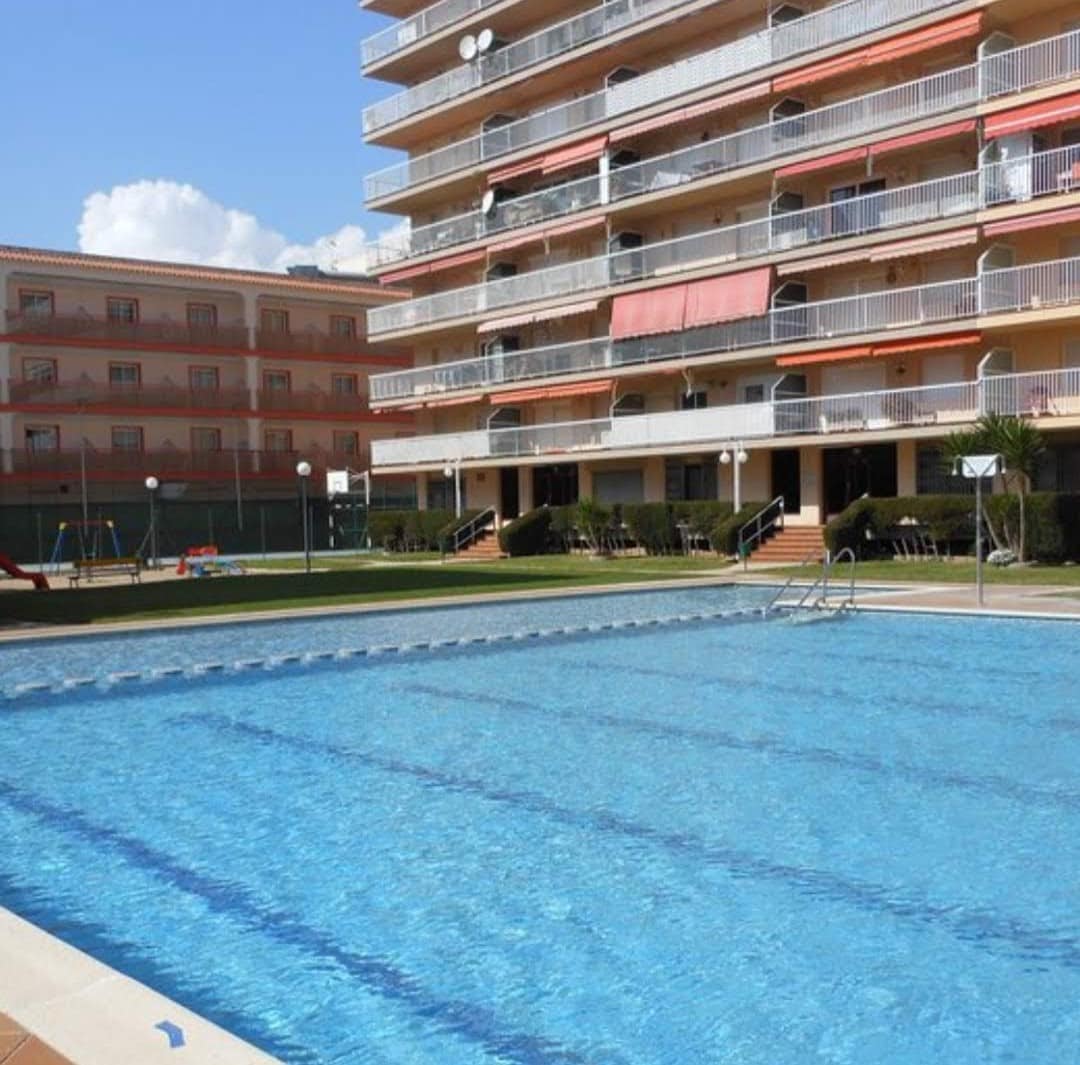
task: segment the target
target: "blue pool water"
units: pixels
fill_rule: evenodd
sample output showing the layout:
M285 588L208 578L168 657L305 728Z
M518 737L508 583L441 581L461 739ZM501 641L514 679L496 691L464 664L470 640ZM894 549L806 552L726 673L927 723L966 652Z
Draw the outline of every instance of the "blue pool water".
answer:
M742 619L496 644L467 651L391 655L7 704L0 725L0 902L293 1063L736 1063L740 1065L1066 1063L1080 1058L1080 724L1075 628L1066 623L866 614L821 625ZM144 641L126 641L130 666Z

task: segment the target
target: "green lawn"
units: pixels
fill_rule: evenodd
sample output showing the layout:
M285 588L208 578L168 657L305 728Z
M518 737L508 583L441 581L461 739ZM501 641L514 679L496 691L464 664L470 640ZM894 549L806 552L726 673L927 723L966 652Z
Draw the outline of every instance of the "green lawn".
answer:
M943 584L950 583L974 583L976 568L972 559L910 562L884 560L858 563L856 569L857 579L866 582L880 580ZM1004 585L1080 585L1080 566L1030 565L1003 568L986 565L984 569L985 582ZM786 578L798 567L777 567L772 569L754 571L754 576ZM849 571L847 564L841 563L834 569L835 579L845 579ZM807 568L807 579L812 579L818 572Z
M631 558L595 561L584 557L553 556L496 562L379 566L343 560L329 572L306 574L294 571L208 579L180 579L164 582L71 589L58 586L48 592L21 591L0 593L0 618L63 624L172 618L397 600L402 599L607 585L622 582L688 579L725 568L716 558Z

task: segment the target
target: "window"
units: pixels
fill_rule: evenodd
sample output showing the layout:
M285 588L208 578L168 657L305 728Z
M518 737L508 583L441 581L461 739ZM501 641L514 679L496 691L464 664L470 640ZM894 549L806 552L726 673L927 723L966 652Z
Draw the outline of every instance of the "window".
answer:
M215 305L204 303L188 303L187 308L187 321L190 328L213 329L217 324L217 309Z
M23 381L43 384L56 382L58 378L57 371L57 364L55 359L37 358L23 358Z
M285 393L289 392L291 385L289 372L281 370L268 370L263 373L263 389L268 392Z
M359 451L359 442L358 433L351 431L335 431L333 434L333 451L338 454L349 456L356 456Z
M193 427L190 432L192 450L198 452L213 452L221 450L221 432L220 428L200 427Z
M109 363L109 385L114 388L136 388L140 383L141 376L139 363Z
M682 410L695 410L707 408L707 392L703 390L689 392L682 392L680 395L680 404Z
M106 303L107 320L114 323L135 324L139 321L138 303L136 299L108 297Z
M111 446L114 451L120 451L139 452L143 451L143 431L141 427L133 426L112 426L111 431Z
M333 374L331 377L331 390L334 395L356 395L358 391L358 379L356 374Z
M54 299L52 291L44 291L32 290L32 291L19 291L19 309L22 314L35 317L51 317L54 313Z
M615 403L611 413L613 417L637 415L645 413L645 398L643 394L635 393L627 393L619 398Z
M289 316L287 310L264 308L261 312L260 319L262 331L270 333L289 333Z
M292 452L292 431L287 429L266 429L264 433L264 450L271 452Z
M332 335L341 338L355 338L357 334L356 329L356 320L353 316L332 315L330 321Z
M219 372L217 368L196 366L189 369L189 386L194 391L217 391L219 387Z
M873 196L886 190L886 183L884 179L874 179L863 183L833 188L829 193L829 202L832 206L831 215L831 231L833 235L848 235L879 226L883 198L877 197L867 202L852 204L844 203L859 197Z
M25 435L26 450L30 452L53 452L59 450L59 427L54 425L46 426L26 426Z

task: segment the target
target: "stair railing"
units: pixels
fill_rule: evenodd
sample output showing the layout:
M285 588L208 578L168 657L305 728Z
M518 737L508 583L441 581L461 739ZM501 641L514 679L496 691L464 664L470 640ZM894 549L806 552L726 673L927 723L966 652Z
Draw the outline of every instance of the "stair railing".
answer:
M815 548L806 554L781 588L762 609L763 614L769 614L782 599L792 586L801 576L804 569L812 562L817 562L821 556L820 551Z
M453 532L453 553L457 553L478 539L481 534L494 528L496 517L495 507L488 507Z
M795 609L804 608L816 609L828 607L829 581L834 565L846 559L850 561L848 595L839 604L839 610L855 608L856 557L854 551L849 547L845 547L834 556L827 555L822 564L821 572L805 590L797 602L791 604ZM815 549L804 557L798 567L789 577L783 586L762 610L762 614L768 614L777 606L808 564L820 558L820 552ZM811 602L808 602L820 587L821 594Z
M738 557L742 559L745 571L748 566L749 557L755 546L759 546L764 536L771 531L784 529L784 496L777 496L754 515L739 529L737 543Z

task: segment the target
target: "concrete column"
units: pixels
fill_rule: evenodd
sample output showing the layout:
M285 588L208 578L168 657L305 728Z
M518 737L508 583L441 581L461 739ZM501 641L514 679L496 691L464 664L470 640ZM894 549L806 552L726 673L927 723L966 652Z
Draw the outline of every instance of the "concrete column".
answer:
M253 452L252 461L252 468L254 472L258 472L260 467L261 447L261 436L262 424L261 419L255 417L246 419L248 446Z
M916 495L916 441L909 439L904 439L897 442L897 495L903 497Z
M662 456L654 456L646 459L643 469L643 478L644 498L646 502L663 502L665 498L665 464Z
M257 333L259 322L258 295L246 291L242 293L244 313L244 321L248 334L248 347L254 350L257 346Z
M427 510L427 474L416 474L416 481L417 504L419 510Z
M14 447L14 414L10 412L0 413L0 455L2 455L2 468L4 473L12 473L14 469L13 455Z
M593 494L593 480L591 467L584 463L578 463L578 471L579 489L578 491L579 499L586 498L592 498Z
M534 508L532 467L520 466L518 470L519 509L523 515Z
M260 360L258 356L245 356L245 383L249 393L249 409L255 411L259 409L258 394L260 383Z
M803 448L800 453L800 484L801 506L798 516L798 523L811 525L824 523L824 505L822 475L822 450L818 448Z
M0 403L5 404L10 403L10 382L13 376L12 367L12 345L7 343L0 343ZM0 311L0 319L2 319L2 311Z
M599 159L599 199L601 204L607 204L610 200L610 150L605 150L601 155Z

